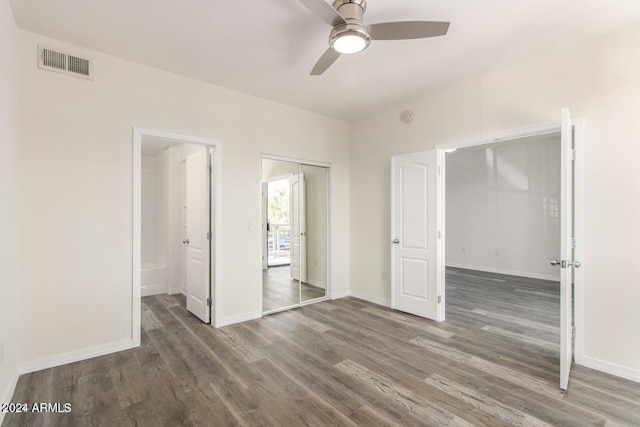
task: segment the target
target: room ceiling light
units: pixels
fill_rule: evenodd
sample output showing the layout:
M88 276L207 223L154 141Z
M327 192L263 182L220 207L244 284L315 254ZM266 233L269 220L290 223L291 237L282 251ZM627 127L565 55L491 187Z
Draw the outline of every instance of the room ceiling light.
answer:
M341 54L355 54L361 52L369 46L371 39L364 25L358 25L348 24L335 29L330 36L330 46L336 51Z

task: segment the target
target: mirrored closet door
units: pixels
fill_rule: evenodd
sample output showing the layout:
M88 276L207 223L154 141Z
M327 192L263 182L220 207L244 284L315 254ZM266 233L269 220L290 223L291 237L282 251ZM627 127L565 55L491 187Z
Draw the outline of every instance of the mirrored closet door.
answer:
M329 274L329 168L325 166L305 163L266 156L262 157L262 247L263 313L269 313L328 298Z

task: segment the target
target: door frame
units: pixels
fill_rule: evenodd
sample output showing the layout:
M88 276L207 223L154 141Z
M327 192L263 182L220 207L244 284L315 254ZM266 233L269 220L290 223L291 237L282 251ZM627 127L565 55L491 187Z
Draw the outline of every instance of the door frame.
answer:
M584 360L584 204L584 144L585 120L582 116L571 120L574 133L574 147L576 151L574 166L574 230L576 242L575 253L575 259L583 263L583 267L574 269L574 322L575 327L574 348L574 359L577 364L583 364ZM445 248L446 236L445 211L446 192L445 187L446 177L445 173L446 167L445 154L448 150L466 148L498 142L506 142L513 141L527 137L560 132L561 128L560 123L554 123L517 130L502 132L470 140L464 140L434 146L438 151L439 161L441 158L442 176L438 190L438 228L441 238L439 242L443 255L442 271L438 281L438 295L442 295L443 302L439 308L442 312L440 318L440 312L437 320L444 320L446 316L445 310L446 304L445 274L446 262Z
M132 339L134 348L140 346L141 338L141 247L142 177L142 137L147 137L158 140L166 140L184 143L201 145L205 147L211 147L213 152L213 171L210 175L210 186L211 192L210 205L210 227L212 235L210 258L211 278L211 291L212 303L211 323L214 328L220 323L219 312L218 284L221 278L221 264L218 260L218 256L221 252L221 240L218 235L221 225L221 154L222 142L212 139L137 127L133 127L133 177L132 181L133 191L133 203L132 258Z

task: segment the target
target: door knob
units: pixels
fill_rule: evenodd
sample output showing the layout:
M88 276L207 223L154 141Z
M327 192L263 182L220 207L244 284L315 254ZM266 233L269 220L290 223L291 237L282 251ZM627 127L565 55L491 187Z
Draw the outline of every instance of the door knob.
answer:
M574 262L569 262L568 264L569 266L573 266L575 268L579 268L581 267L581 263L578 261L572 261Z
M189 244L189 240L188 238L181 241L183 242L181 243L185 244Z
M557 259L553 259L550 261L550 265L553 266L557 266L561 264Z
M399 244L400 242L400 240L398 239L394 239L393 242L393 244Z

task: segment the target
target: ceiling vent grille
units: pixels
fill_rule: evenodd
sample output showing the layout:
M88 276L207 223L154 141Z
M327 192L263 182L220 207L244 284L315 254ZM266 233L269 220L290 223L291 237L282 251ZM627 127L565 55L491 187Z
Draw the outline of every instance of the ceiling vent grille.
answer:
M87 58L84 58L68 53L42 46L38 46L38 55L39 59L38 63L40 68L88 79L92 79L93 77L91 60Z

